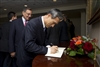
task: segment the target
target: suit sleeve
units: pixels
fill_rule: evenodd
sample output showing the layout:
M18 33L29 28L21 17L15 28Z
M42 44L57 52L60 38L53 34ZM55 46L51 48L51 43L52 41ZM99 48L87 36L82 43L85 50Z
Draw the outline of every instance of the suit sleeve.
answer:
M15 52L15 46L14 41L15 43L15 37L14 39L15 35L15 25L13 21L10 26L9 37L9 52L12 53L10 52Z
M36 32L37 30L36 26L37 27L35 24L36 23L31 23L31 20L29 24L27 24L25 31L25 49L29 52L31 52L39 54L46 54L47 52L47 48L46 47L41 45L42 44L37 44L36 42L37 36L38 36Z

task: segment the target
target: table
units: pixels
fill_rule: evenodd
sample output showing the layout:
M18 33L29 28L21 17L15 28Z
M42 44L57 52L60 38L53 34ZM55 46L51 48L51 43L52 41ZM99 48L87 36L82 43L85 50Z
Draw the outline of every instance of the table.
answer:
M99 67L96 61L93 60L86 56L81 56L71 57L66 54L66 52L65 50L61 58L49 57L48 57L44 55L40 55L36 56L32 63L32 67ZM64 46L64 45L63 44L63 46Z

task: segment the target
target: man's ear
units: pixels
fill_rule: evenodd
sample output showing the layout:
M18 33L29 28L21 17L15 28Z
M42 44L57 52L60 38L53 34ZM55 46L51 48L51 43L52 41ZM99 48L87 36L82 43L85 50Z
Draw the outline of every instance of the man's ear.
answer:
M49 18L50 16L51 18L51 14L47 14Z

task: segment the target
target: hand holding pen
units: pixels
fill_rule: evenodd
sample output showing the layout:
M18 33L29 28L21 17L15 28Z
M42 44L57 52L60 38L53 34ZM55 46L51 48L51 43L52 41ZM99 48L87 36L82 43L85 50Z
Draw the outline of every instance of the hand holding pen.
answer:
M51 48L51 52L52 54L57 53L58 49L58 46L54 45L51 43L51 47L49 48Z

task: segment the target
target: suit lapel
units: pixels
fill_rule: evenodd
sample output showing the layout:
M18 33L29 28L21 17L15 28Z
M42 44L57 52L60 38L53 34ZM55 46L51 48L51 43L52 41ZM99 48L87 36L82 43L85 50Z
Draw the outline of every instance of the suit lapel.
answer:
M42 37L44 41L45 39L45 32L43 26L41 17L39 17L39 22L40 26L39 24L40 28L38 29L42 29L40 31L41 35L41 39Z
M20 28L22 28L23 30L24 26L24 25L21 17L19 21Z

